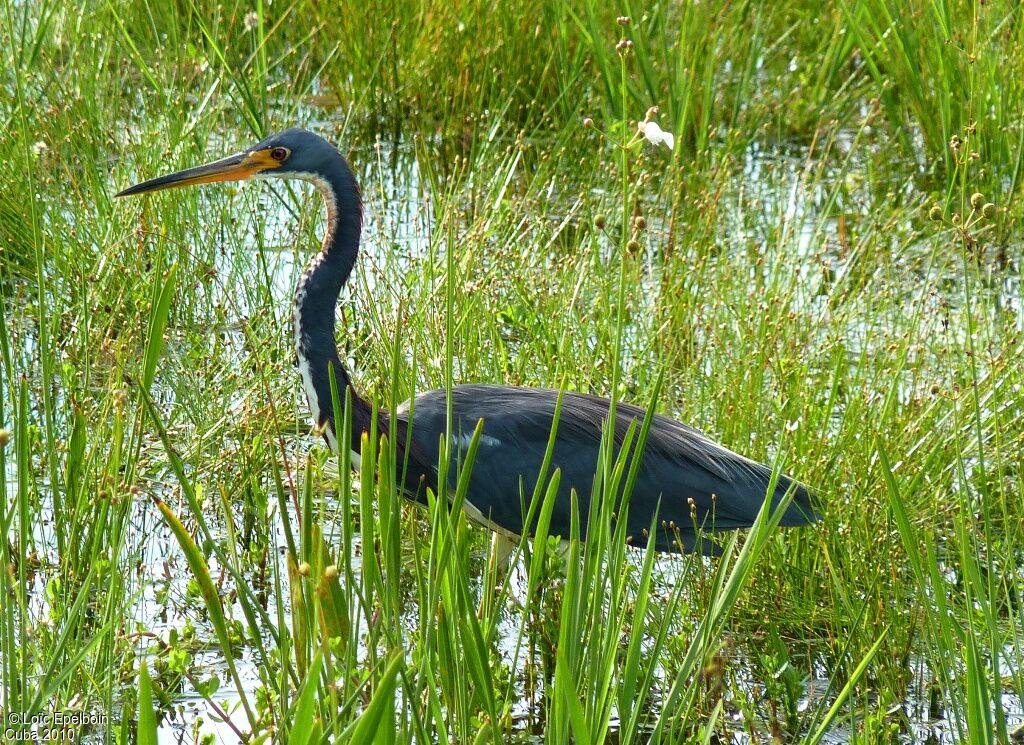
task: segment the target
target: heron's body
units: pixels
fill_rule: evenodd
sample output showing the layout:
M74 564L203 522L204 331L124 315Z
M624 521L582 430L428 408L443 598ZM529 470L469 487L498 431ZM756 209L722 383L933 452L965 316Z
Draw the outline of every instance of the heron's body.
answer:
M666 417L653 416L637 477L629 502L626 533L636 545L645 546L653 515L657 515L656 547L663 551L694 549L695 522L707 531L749 527L763 504L771 478L771 470L720 446L698 431ZM477 421L484 421L470 475L467 501L487 522L513 534L532 533L522 522L549 444L559 392L555 390L487 385L461 385L452 388L452 431L449 435L457 463L468 448ZM571 489L577 493L581 525L585 524L600 451L603 423L610 411L608 399L566 391L556 425L550 470L560 470L559 488L551 521L556 533L567 536L571 520ZM438 463L440 437L446 426L446 391L438 390L419 395L414 402L412 422L402 421L411 428L411 440L423 464ZM616 404L616 456L631 424L641 425L645 411L621 402ZM800 525L807 521L804 510L810 509L806 490L796 485L796 498L783 516L781 525ZM781 476L774 492L775 501L781 500L791 482ZM450 486L455 487L458 468L449 471ZM398 416L406 415L409 408L403 407Z
M359 396L339 358L334 336L337 299L355 264L360 238L362 213L358 188L348 165L336 149L316 134L294 129L274 135L239 155L140 184L120 193L124 195L190 184L251 177L299 178L313 183L326 200L327 222L322 249L313 256L296 289L293 312L296 361L313 418L334 450L347 447L359 458L361 436L376 422L378 431L392 435L405 476L403 490L412 500L425 501L426 489L437 491L439 448L444 437L453 447L455 465L447 474L452 487L477 424L483 422L466 498L466 510L476 521L509 535L532 533L524 517L549 444L559 393L555 390L488 385L459 385L451 390L452 432L447 432L448 410L445 390L427 392L400 407L394 420ZM791 487L794 495L779 524L795 527L818 519L806 488L782 476L769 496L770 470L723 447L700 432L657 414L653 418L627 512L627 535L638 545L647 545L646 532L657 514L656 547L662 551L709 550L705 545L695 546L697 530L729 530L751 526L767 496L777 505ZM560 485L550 526L552 535L570 536L573 490L577 494L581 529L585 529L604 423L611 403L597 396L566 392L558 419L550 468L560 470ZM342 401L347 388L352 400L352 441L339 443L333 412L330 377L332 367ZM644 411L620 402L615 406L617 450L632 422L642 423Z

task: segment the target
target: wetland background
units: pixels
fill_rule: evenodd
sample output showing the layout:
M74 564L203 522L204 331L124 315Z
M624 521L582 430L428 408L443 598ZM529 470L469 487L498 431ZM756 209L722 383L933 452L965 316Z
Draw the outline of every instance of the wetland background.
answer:
M0 153L0 528L0 707L9 719L82 711L94 720L72 730L92 742L577 742L1007 743L1021 738L1024 644L1021 632L1024 381L1021 362L1021 167L1024 162L1024 12L1017 2L847 0L838 3L461 1L261 2L0 0ZM111 195L135 181L207 161L296 123L321 133L347 154L364 189L363 256L340 307L341 345L361 389L386 407L453 381L564 387L648 403L820 489L825 519L809 529L744 534L722 560L656 557L597 535L565 556L552 544L524 545L509 583L496 589L487 565L487 536L438 502L428 511L401 506L386 455L353 475L310 434L290 343L290 292L322 229L321 204L303 185L208 187L115 204ZM621 147L652 105L676 147Z

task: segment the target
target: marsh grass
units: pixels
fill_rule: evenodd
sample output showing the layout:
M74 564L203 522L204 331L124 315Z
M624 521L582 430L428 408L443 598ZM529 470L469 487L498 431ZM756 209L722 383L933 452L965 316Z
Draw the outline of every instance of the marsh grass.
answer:
M1013 3L912 2L670 4L609 8L597 3L150 3L2 3L4 179L0 183L0 511L4 556L0 582L0 707L29 716L73 708L105 717L85 730L98 742L254 736L265 742L711 742L715 741L1010 742L1021 722L1022 385L1018 205L1022 133L1020 10ZM290 360L287 308L292 286L317 238L321 207L300 188L194 189L116 205L110 195L132 181L210 158L298 120L339 142L361 175L369 222L360 267L341 303L342 349L370 398L392 408L416 392L476 380L601 392L670 413L820 489L826 519L814 529L772 532L769 514L717 559L663 558L617 540L611 500L599 500L584 542L523 541L509 576L489 565L486 537L459 513L465 479L416 509L401 502L393 443L370 432L358 473L312 438ZM674 150L621 148L651 104L678 140ZM606 451L596 483L606 496L629 482L631 464ZM523 500L544 520L558 472L552 469ZM989 218L970 203L975 191L997 207ZM620 33L635 43L626 61L615 53Z

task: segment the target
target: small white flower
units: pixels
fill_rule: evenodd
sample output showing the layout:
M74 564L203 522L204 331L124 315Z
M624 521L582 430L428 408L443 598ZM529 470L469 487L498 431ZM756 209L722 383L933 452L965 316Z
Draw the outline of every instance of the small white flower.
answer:
M40 140L34 143L31 147L33 154L37 157L44 155L48 150L48 146L45 142Z
M638 131L653 145L665 144L671 151L674 146L674 135L670 132L662 130L658 123L653 121L642 121L638 123Z
M257 28L259 21L259 15L254 11L250 11L243 17L243 26L246 31L251 31Z

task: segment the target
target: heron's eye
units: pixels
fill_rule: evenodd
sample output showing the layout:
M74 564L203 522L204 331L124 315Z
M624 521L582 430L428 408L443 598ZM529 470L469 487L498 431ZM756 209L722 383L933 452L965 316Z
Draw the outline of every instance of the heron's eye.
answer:
M270 150L270 157L274 160L279 162L283 161L287 158L289 154L289 149L282 147L275 147Z

